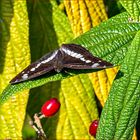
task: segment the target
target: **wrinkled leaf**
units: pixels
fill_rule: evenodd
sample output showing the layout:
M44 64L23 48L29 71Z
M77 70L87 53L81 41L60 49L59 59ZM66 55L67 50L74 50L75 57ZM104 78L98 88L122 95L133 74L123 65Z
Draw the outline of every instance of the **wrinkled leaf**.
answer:
M96 95L102 106L103 107L108 97L109 92L112 85L112 83L119 69L118 67L113 67L115 68L111 68L96 72L90 73L89 76L90 79L94 88L95 92Z
M7 86L9 81L19 72L27 66L30 62L30 57L28 39L28 17L26 7L26 1L15 1L1 0L0 3L0 14L2 19L0 21L0 92L2 93L3 89ZM27 103L28 97L28 91L25 91L21 93L13 96L7 102L1 106L0 107L0 139L21 139L22 137L22 133L21 133L25 115L26 110L25 108Z
M100 123L97 135L97 140L105 140L103 139L109 140L116 139L114 140L123 139L131 139L136 122L138 114L140 107L140 56L140 30L136 35L134 39L128 49L128 51L121 66L120 70L123 75L122 77L116 80L115 81L111 90L111 92L103 110L102 113L100 120Z
M121 3L127 11L132 17L132 23L134 19L134 21L137 20L135 21L140 21L140 1L138 0L120 0Z
M136 33L140 28L140 25L136 23L132 23L128 22L128 16L125 12L111 19L97 27L79 37L73 41L74 43L81 44L81 45L86 47L92 53L96 56L98 56L106 60L115 64L121 64L129 46L132 40ZM2 95L1 100L1 102L5 101L8 97L12 95L18 91L22 91L22 90L40 86L48 82L53 81L59 80L67 77L68 75L67 73L63 73L55 74L51 73L51 75L48 74L45 78L45 76L36 80L34 80L14 85L9 85L5 90Z
M75 36L76 37L87 31L89 31L92 27L97 25L101 22L107 19L107 15L105 10L105 6L104 5L103 0L96 0L92 1L88 0L75 0L73 1L64 1L64 5L65 5L68 17L70 21L73 32Z

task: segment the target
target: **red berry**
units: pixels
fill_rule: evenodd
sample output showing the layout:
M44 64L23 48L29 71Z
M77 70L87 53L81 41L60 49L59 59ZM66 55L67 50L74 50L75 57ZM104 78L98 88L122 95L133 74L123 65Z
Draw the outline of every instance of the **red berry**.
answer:
M48 117L53 116L56 112L57 114L57 110L58 111L60 107L60 102L55 98L53 98L45 102L41 109L41 112L44 116Z
M92 136L96 137L96 134L99 121L98 120L94 120L91 124L89 128L89 132Z

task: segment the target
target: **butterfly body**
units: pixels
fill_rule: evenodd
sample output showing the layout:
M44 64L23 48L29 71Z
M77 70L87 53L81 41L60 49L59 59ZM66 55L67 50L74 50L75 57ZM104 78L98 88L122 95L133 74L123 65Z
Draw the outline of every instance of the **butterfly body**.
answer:
M20 82L35 78L46 73L51 71L54 70L57 72L61 72L61 70L65 68L72 69L101 69L108 68L113 66L112 64L99 58L94 56L87 50L83 47L79 45L73 44L63 44L60 49L56 50L45 55L41 58L35 62L31 64L27 67L9 82L12 84L18 83Z
M59 50L58 49L57 56L54 61L53 66L55 71L57 72L61 72L61 71L63 68L63 61L64 57L63 59L63 53Z

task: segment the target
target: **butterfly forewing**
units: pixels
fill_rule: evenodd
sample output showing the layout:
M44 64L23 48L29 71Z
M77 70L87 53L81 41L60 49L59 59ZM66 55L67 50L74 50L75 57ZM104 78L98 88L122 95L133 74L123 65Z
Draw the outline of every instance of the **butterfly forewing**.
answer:
M62 51L64 56L63 63L64 67L74 69L99 69L108 68L113 66L112 64L108 62L94 56L87 50L81 46L80 45L72 44L66 44L62 45L61 51Z
M37 61L33 63L27 67L15 77L9 82L12 84L17 83L28 80L34 78L35 78L48 72L49 72L54 69L53 64L55 62L57 53L58 52L56 49L56 51L49 53L41 58Z

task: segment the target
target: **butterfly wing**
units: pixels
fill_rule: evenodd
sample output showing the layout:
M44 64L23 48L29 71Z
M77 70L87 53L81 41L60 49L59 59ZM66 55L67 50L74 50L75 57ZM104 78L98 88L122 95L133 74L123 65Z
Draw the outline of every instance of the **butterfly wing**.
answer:
M53 52L49 53L41 58L37 61L33 63L26 68L10 81L11 84L13 84L28 80L34 78L35 78L53 70L53 69L57 71L59 70L60 71L64 66L64 68L79 69L100 69L112 67L113 65L110 63L94 56L87 50L81 46L80 45L72 44L64 44L60 49ZM55 63L56 62L58 63Z
M80 45L72 44L63 44L61 48L62 49L60 49L63 54L64 58L63 59L63 64L65 68L78 69L100 69L112 67L114 66L110 63L99 58L94 56L87 50L81 46Z
M46 55L45 55L37 61L33 63L27 67L15 77L9 82L12 84L13 84L28 80L34 78L35 78L44 74L54 69L53 65L55 60L56 60L56 56L58 52L57 49L56 51L49 53Z

